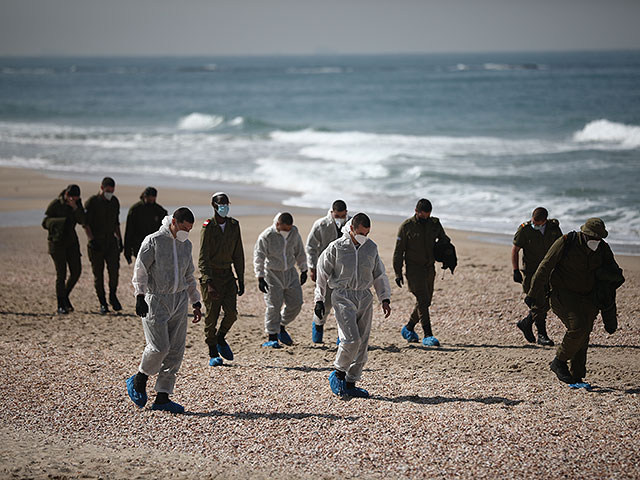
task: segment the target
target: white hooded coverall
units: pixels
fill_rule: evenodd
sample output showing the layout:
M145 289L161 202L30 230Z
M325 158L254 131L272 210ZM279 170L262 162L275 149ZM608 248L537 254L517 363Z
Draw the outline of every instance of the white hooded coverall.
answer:
M155 390L169 394L173 393L177 373L182 363L186 340L189 303L193 304L200 301L200 295L197 289L192 256L192 245L190 241L181 242L175 239L169 229L172 219L170 215L163 219L162 225L158 231L149 235L144 239L136 259L132 281L136 295L145 294L145 299L149 307L149 313L141 319L146 339L146 344L139 367L139 371L149 376L158 374Z
M268 285L268 291L264 295L266 305L265 318L265 333L270 334L276 334L280 332L280 327L285 326L295 319L301 309L303 302L302 289L295 265L296 263L301 271L307 271L307 261L302 240L296 226L292 226L289 234L286 239L277 231L275 224L263 231L256 242L254 249L254 269L256 277L263 277ZM283 303L285 308L281 311Z
M309 268L317 269L317 264L319 257L329 244L341 236L344 230L344 226L339 231L330 209L326 216L315 221L308 236L306 246L306 251L309 264ZM325 314L321 320L314 313L313 320L316 325L324 325L332 307L331 298L332 290L327 287L326 296L324 300L325 310Z
M345 233L343 236L330 244L320 256L317 266L317 276L315 292L315 301L324 301L327 289L333 289L332 302L337 322L340 342L334 364L335 368L346 373L346 382L356 382L360 379L362 371L367 359L367 351L372 320L373 306L373 296L369 288L373 285L380 302L390 299L391 290L384 266L378 254L377 244L369 240L357 248L349 234ZM349 231L349 225L345 225L345 232Z

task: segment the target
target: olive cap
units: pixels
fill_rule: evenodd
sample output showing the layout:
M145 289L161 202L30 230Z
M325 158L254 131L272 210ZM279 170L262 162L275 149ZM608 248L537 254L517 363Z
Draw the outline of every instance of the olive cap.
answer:
M600 239L606 238L609 235L605 227L604 221L599 218L593 217L586 220L585 224L580 227L581 231L586 234Z

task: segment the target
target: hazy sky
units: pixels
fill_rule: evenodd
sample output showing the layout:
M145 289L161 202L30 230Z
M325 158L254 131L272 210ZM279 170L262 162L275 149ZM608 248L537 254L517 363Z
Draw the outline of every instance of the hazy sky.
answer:
M146 55L287 54L338 53L455 52L544 50L640 49L640 0L293 0L0 0L0 55Z

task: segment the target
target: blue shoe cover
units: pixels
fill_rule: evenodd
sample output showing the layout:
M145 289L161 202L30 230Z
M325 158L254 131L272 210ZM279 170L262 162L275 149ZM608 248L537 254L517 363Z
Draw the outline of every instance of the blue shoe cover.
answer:
M151 410L167 411L171 413L178 414L183 414L185 410L183 406L179 404L172 401L162 404L152 403Z
M428 337L423 338L422 343L425 346L440 346L440 343L436 337L432 336Z
M315 322L312 322L312 339L313 343L323 343L323 325L318 325L317 326Z
M417 343L419 340L418 334L414 331L410 330L405 326L404 325L401 331L402 337L410 343Z
M336 372L335 370L330 373L329 377L329 381L332 392L336 395L341 396L345 396L346 381L340 379L336 376Z
M233 353L229 346L227 342L223 340L223 343L218 343L217 346L218 351L221 357L222 357L227 360L232 361L234 357Z
M209 366L216 367L214 366L219 366L223 365L223 359L220 357L213 357L215 358L210 358L209 362Z
M336 345L340 345L340 338L338 337L336 341Z
M370 395L368 391L362 388L356 387L352 388L348 388L344 390L344 394L353 397L365 398L369 398Z
M578 382L576 383L570 384L569 387L573 389L578 389L583 388L587 390L591 390L592 386L588 383L584 382Z
M147 393L140 393L135 390L134 385L134 380L135 374L133 376L126 380L127 391L130 398L139 408L143 408L147 402Z
M293 342L289 334L283 329L282 328L280 332L278 335L279 340L284 344L288 346L292 346Z
M272 341L268 341L262 344L262 347L281 348L282 348L278 341L274 340Z

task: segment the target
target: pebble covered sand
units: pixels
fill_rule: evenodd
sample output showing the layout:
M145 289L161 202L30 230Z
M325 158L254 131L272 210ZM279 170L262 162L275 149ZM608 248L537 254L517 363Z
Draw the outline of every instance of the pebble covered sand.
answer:
M528 345L513 324L527 312L519 286L510 281L509 247L471 242L463 232L452 232L460 260L455 275L438 273L432 313L434 332L443 345L434 349L406 343L399 333L413 306L409 291L393 286L392 317L384 319L376 301L368 361L360 385L371 392L371 399L339 399L331 394L327 380L336 351L336 329L333 314L328 319L323 346L311 343L312 283L304 285L305 304L302 313L289 329L295 345L278 350L262 350L264 303L250 269L250 256L256 235L270 223L271 216L242 218L247 262L247 292L239 301L240 316L227 338L237 358L221 367L210 368L201 325L190 324L185 356L173 399L187 407L186 416L135 408L126 393L124 380L135 372L145 343L140 321L135 315L130 266L122 261L119 294L125 313L99 316L82 232L83 275L71 298L77 311L67 316L55 315L54 270L46 248L46 232L39 227L0 228L0 306L2 394L0 401L0 478L194 478L323 478L346 477L383 478L640 478L640 338L639 259L619 256L627 281L618 293L619 332L606 335L599 317L596 321L589 351L587 380L595 387L590 391L569 389L548 370L555 349ZM376 224L372 232L389 271L396 225ZM559 342L564 330L557 317L549 315L549 335ZM300 215L296 219L305 237L314 217ZM134 191L122 189L121 203L132 204ZM197 250L199 231L195 228L191 236Z

